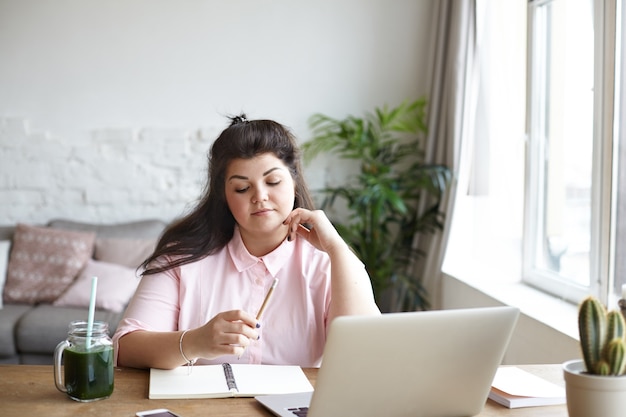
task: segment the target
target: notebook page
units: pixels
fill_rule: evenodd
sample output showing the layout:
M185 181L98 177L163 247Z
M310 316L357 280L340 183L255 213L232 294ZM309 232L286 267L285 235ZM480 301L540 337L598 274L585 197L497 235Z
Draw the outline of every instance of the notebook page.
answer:
M257 395L280 394L313 391L313 387L300 367L296 366L262 365L236 364L231 364L238 389L240 395L253 396Z
M223 369L221 365L216 365L212 366L193 366L190 373L187 366L180 367L170 370L150 369L150 388L149 390L150 398L204 398L213 394L224 394L229 392L225 379Z

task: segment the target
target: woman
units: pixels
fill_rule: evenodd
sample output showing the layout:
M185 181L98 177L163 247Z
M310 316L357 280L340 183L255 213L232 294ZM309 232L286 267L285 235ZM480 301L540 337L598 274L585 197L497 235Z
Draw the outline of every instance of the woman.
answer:
M322 211L315 210L302 174L299 151L294 137L285 127L271 120L248 121L244 115L231 118L231 123L213 143L209 161L209 180L203 197L193 211L167 228L160 239L154 252L144 263L143 278L114 336L117 365L169 369L185 364L235 362L314 366L320 365L328 325L337 316L359 314L381 314L374 300L371 284L364 266L343 240ZM279 281L260 322L256 320L257 312L276 277Z

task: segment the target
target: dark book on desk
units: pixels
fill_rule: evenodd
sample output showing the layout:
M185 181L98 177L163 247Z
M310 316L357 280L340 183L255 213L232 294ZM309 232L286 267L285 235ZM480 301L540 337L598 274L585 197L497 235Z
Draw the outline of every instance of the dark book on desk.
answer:
M156 399L215 398L240 397L253 397L259 395L281 394L313 391L313 388L300 366L257 365L253 364L224 364L220 365L197 365L189 369L185 366L170 370L150 369L149 399Z
M519 368L510 366L505 366L498 369L489 394L489 398L509 408L515 408L554 405L566 404L565 389L542 378L525 371Z

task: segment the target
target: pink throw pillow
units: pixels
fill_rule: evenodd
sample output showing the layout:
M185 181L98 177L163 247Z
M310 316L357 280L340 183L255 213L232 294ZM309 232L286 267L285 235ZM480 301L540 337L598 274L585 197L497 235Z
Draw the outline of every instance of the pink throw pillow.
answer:
M93 260L89 260L86 266L72 285L58 299L53 302L53 306L68 306L89 308L92 282L92 277L98 277L97 283L96 300L96 308L108 310L115 312L122 312L134 293L139 282L139 279L135 273L135 269L105 262L101 262Z
M14 234L12 249L10 255L3 297L5 303L19 303L32 304L52 302L70 286L93 253L95 237L95 233L79 232L17 224Z

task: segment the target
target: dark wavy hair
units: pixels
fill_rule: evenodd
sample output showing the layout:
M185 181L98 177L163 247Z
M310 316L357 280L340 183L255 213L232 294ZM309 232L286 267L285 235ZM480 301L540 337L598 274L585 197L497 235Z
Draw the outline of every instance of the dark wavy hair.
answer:
M154 274L201 259L223 248L231 239L234 233L235 220L228 207L225 195L226 170L230 162L235 159L250 159L261 154L272 153L287 166L295 184L295 195L294 208L301 207L314 210L314 205L302 172L300 151L295 138L288 128L272 120L248 120L244 114L230 118L231 123L219 136L212 145L208 161L208 179L201 198L196 207L183 217L174 221L164 230L153 253L140 265L145 269L142 275Z

